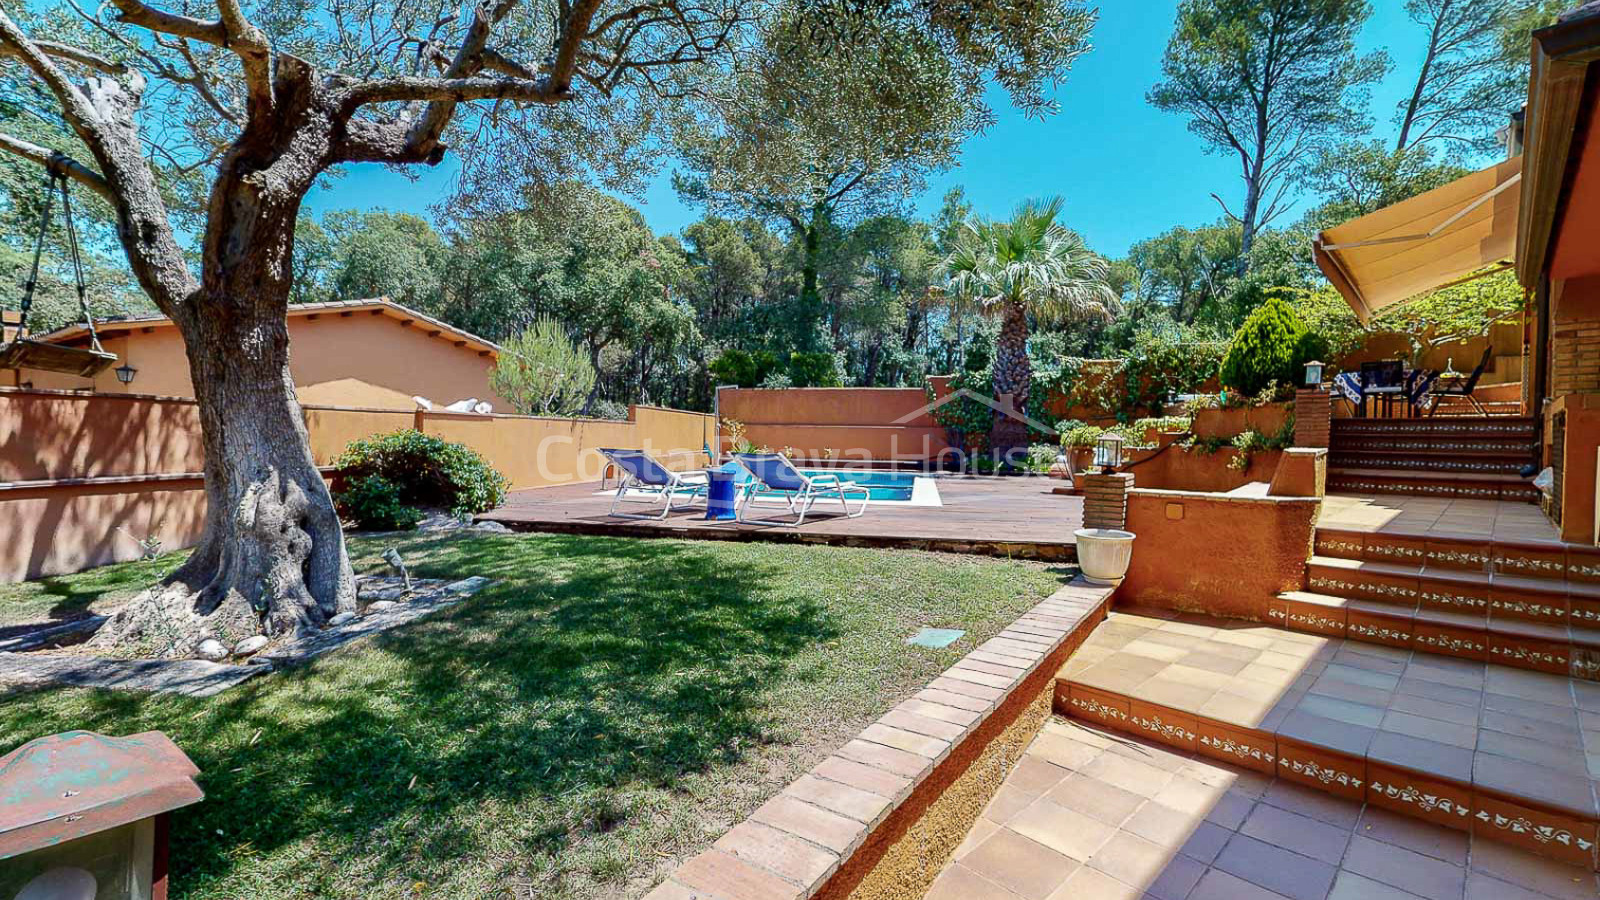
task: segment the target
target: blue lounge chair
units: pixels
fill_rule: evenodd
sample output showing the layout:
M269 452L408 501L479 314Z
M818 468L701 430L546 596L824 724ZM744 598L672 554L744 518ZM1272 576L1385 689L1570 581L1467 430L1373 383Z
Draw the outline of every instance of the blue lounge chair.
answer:
M607 460L624 473L608 514L614 516L664 519L675 509L682 509L707 492L707 484L704 472L678 473L667 469L642 450L616 449L599 449ZM616 510L624 500L635 499L626 497L630 490L644 492L643 502L662 503L660 514L619 514ZM681 505L674 502L680 495L687 495Z
M834 474L808 475L801 472L781 453L733 453L734 460L750 474L750 480L746 482L736 514L737 521L798 527L816 501L824 499L838 499L847 518L855 518L863 514L870 498L870 491L864 486L842 480ZM761 494L776 494L784 497L788 504L790 513L796 517L793 522L771 519L746 520L745 515L755 497ZM846 497L851 494L860 494L861 505L853 511Z

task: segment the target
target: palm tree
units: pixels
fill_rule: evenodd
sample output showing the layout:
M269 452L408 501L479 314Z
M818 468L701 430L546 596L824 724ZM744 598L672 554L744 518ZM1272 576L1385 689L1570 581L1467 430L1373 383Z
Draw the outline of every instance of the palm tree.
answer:
M1030 315L1041 321L1071 322L1112 319L1118 309L1118 299L1108 282L1108 262L1088 249L1080 236L1057 221L1064 202L1059 197L1022 203L1008 221L969 220L958 235L955 248L943 264L952 295L1002 319L993 362L993 389L1000 398L1010 394L1018 410L1025 410L1031 386L1031 367L1027 352ZM1028 445L1027 425L1018 418L997 413L991 435L991 449L1003 457Z

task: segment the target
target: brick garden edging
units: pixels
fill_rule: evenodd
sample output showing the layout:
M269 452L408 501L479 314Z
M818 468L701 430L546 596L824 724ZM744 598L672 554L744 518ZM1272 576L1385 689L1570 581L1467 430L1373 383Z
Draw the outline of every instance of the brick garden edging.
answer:
M688 860L645 900L784 900L920 896L932 882L983 806L1049 713L1057 670L1107 613L1114 588L1093 586L1077 577L929 683L925 689L887 713L716 841L712 848Z

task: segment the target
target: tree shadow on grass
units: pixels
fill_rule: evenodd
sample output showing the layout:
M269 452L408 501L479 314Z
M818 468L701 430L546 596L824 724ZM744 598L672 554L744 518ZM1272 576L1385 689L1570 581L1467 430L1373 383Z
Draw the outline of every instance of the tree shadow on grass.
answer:
M628 816L610 799L619 787L674 785L683 775L737 760L762 741L769 719L761 700L794 656L835 636L823 605L806 597L769 590L780 568L731 560L707 547L674 542L551 538L419 543L407 548L419 576L489 575L497 583L456 608L305 668L279 673L209 701L83 691L77 705L51 703L54 692L32 696L19 722L0 707L0 737L27 737L78 726L117 734L160 727L192 756L203 772L208 799L176 818L174 866L181 891L204 895L206 884L226 881L240 848L263 855L305 838L315 842L320 857L358 858L380 879L441 876L465 858L495 858L514 869L530 856L559 853L575 830L604 831ZM510 858L485 846L507 841L516 849ZM330 893L359 887L339 880Z

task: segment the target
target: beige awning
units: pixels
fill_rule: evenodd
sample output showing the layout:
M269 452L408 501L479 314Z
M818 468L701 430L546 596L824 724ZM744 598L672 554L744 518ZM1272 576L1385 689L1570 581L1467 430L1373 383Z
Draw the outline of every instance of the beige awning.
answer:
M1314 241L1314 254L1319 267L1364 322L1380 310L1445 286L1494 272L1510 264L1515 251L1522 161L1520 156L1320 233Z

